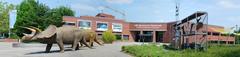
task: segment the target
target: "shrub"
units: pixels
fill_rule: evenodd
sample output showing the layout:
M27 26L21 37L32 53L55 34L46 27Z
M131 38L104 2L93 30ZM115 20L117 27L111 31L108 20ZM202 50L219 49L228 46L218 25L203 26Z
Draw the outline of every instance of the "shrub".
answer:
M121 40L121 35L115 35L117 40Z
M111 43L116 40L116 36L113 34L111 30L108 30L104 32L102 37L105 44L106 43Z

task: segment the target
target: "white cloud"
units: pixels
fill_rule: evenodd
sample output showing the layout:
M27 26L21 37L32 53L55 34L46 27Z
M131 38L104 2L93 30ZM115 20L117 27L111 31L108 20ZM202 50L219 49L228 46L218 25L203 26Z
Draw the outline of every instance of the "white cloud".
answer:
M240 20L240 16L232 16L234 17L230 17L225 20L228 20L234 22L239 22Z
M74 3L72 4L70 5L72 6L70 6L72 10L74 10L76 14L75 16L89 15L91 15L95 14L98 10L97 8L91 5L86 4Z
M219 0L217 4L222 7L226 9L239 9L240 7L240 3L239 5L236 1L235 3L236 0L235 1L233 0Z
M153 11L154 14L162 14L161 11L157 10Z
M84 4L72 4L71 7L72 9L77 10L92 11L96 11L96 8L92 6Z
M134 1L132 0L105 0L106 2L116 4L130 4Z
M216 24L220 24L224 26L225 27L232 27L236 25L240 25L239 23L240 19L240 16L230 16L232 17L227 17L224 19L218 20L220 21Z

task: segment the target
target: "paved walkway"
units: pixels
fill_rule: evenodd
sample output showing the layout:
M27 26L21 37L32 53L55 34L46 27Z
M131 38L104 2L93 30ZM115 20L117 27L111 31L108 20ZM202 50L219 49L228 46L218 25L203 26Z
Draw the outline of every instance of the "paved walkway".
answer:
M96 49L90 49L86 47L80 48L80 50L75 51L71 51L71 48L66 48L69 47L71 46L69 45L65 45L65 52L63 53L59 53L59 49L57 45L55 43L53 46L51 50L51 53L44 53L44 52L46 45L46 44L33 43L31 44L23 44L21 45L22 47L13 48L12 45L12 43L2 42L0 42L0 56L3 57L131 57L131 56L122 52L121 51L121 46L125 45L129 45L136 44L138 43L130 42L116 42L113 44L106 44L103 46L95 45L94 48Z

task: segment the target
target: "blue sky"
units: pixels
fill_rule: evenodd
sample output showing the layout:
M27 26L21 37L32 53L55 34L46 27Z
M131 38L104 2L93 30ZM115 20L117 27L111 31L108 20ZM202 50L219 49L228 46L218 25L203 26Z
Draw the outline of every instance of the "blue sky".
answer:
M175 5L174 0L37 0L41 3L47 4L50 8L54 8L60 6L66 6L71 8L71 9L75 11L77 17L84 15L94 16L98 13L100 13L102 9L104 13L108 13L113 15L120 19L124 18L122 15L109 9L103 8L103 6L108 6L122 12L125 12L126 16L126 20L132 22L168 22L175 21L175 16L174 18L175 12ZM193 13L197 11L205 11L209 13L209 24L216 25L218 25L226 27L232 27L236 25L240 25L240 0L179 0L180 2L180 19L182 19ZM15 5L20 4L22 0L2 0L4 1Z

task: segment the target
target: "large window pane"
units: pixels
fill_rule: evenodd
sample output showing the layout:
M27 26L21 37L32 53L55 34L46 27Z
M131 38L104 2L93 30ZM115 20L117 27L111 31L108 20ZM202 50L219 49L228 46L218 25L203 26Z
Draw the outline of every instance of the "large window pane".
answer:
M79 21L79 28L82 29L91 29L91 22L89 21Z
M65 25L68 25L75 26L75 23L73 22L65 22L64 26Z
M116 32L122 32L122 24L113 23L112 26L113 31Z
M109 28L108 27L107 23L98 22L97 25L97 30L100 31L105 31Z

